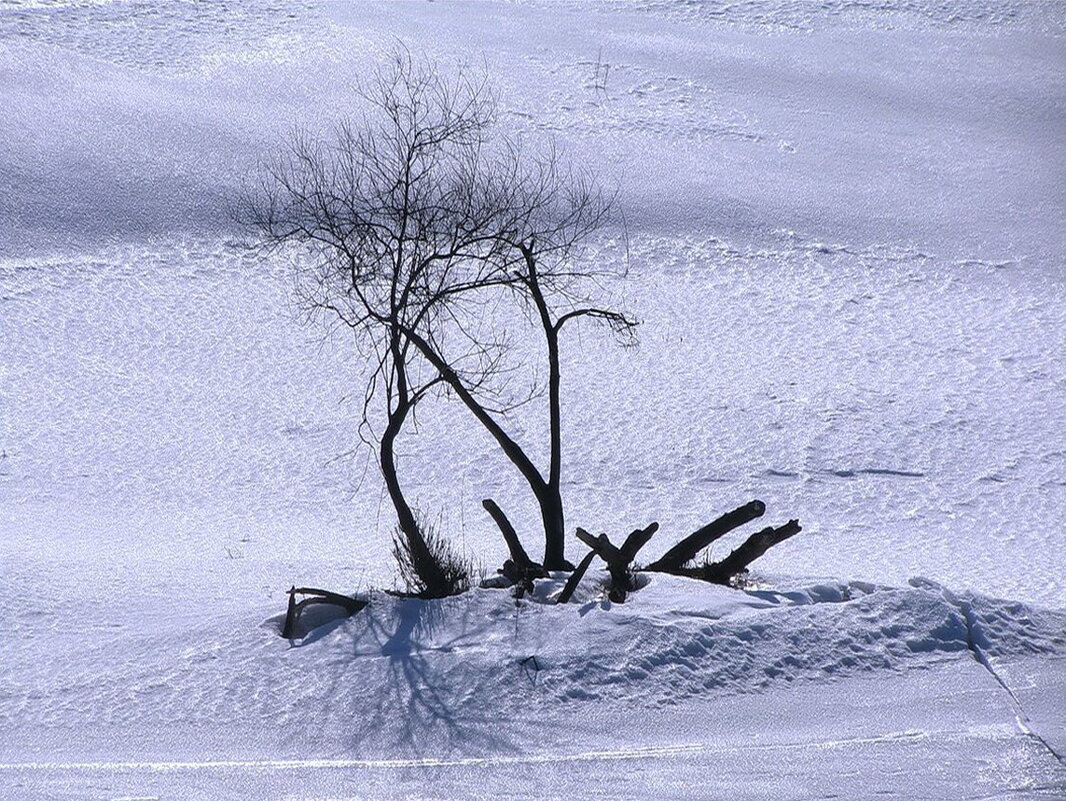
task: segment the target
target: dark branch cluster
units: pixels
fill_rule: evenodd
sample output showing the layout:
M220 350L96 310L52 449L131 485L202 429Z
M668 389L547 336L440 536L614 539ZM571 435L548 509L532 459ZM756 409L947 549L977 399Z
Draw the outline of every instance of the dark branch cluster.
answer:
M791 520L779 527L768 527L748 537L725 558L714 562L707 560L698 565L693 565L700 551L735 529L763 515L766 507L762 501L754 500L723 515L679 541L657 560L644 567L644 571L672 574L723 585L731 585L747 572L749 565L772 548L802 531L798 520ZM633 530L621 546L615 546L605 534L594 536L581 528L577 528L577 538L590 549L570 577L557 599L557 603L569 603L578 584L595 557L599 557L607 566L611 578L608 596L611 601L621 603L637 586L635 575L638 571L632 565L638 552L658 529L658 523L653 523L642 529Z
M363 403L363 431L373 430L383 477L397 514L401 536L397 553L413 571L411 583L427 596L454 591L455 579L437 561L400 484L396 468L395 443L422 399L445 387L470 409L526 480L542 511L546 542L545 568L565 567L560 482L559 335L566 322L587 317L607 324L624 342L632 342L636 323L620 312L595 304L592 295L601 272L582 261L581 244L611 219L613 197L604 194L590 173L565 163L552 146L532 156L495 130L496 104L486 82L461 71L449 80L432 66L401 51L361 91L367 114L340 122L327 137L296 131L280 154L263 166L257 185L240 201L239 214L272 248L300 247L311 255L300 285L305 306L349 327L370 363ZM515 316L493 311L503 300L516 301L543 330L548 368L551 460L545 475L504 427L507 412L530 398L513 394L510 321Z

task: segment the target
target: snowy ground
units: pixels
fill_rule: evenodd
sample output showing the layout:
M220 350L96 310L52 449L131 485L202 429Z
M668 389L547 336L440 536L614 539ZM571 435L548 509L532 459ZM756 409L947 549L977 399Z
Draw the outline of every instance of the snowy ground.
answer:
M552 798L783 798L1061 798L1066 789L1062 695L1066 687L1066 615L978 596L956 596L925 580L903 590L860 583L794 583L791 589L740 592L659 575L621 607L603 600L604 574L592 574L567 607L525 601L517 609L505 592L480 590L442 603L377 597L356 617L315 628L289 647L277 636L280 615L260 623L252 614L203 613L192 627L187 616L158 615L152 622L115 620L88 639L73 635L43 658L34 651L35 631L18 632L1 689L11 718L0 754L0 779L17 798L376 798L539 797ZM562 584L542 581L537 598L548 599Z
M616 2L610 3L0 2L0 606L9 636L0 643L0 797L423 797L555 795L559 797L873 797L1061 797L1066 660L1061 609L1066 607L1066 190L1066 2ZM806 596L734 596L659 580L620 609L589 603L566 610L531 604L518 613L503 594L482 593L429 614L378 596L368 612L291 649L260 623L281 609L290 582L366 591L389 583L390 508L354 435L360 377L348 344L298 320L285 263L261 257L229 223L225 205L246 174L294 123L323 127L344 110L351 82L399 41L449 66L460 56L492 76L508 127L534 138L550 134L620 187L629 230L630 278L614 290L644 325L638 351L622 351L591 329L566 344L566 483L570 524L617 534L658 519L650 556L722 511L758 496L775 522L799 516L805 531L763 559L776 591L805 587ZM536 519L518 481L460 409L441 404L403 443L405 484L488 571L502 561L502 546L478 500L491 495L528 531ZM532 682L516 661L535 652L547 666ZM959 593L952 601L927 585L902 589L921 574ZM534 409L515 425L533 443L542 421ZM401 718L379 703L385 691L411 711ZM608 239L592 245L593 259L618 258Z

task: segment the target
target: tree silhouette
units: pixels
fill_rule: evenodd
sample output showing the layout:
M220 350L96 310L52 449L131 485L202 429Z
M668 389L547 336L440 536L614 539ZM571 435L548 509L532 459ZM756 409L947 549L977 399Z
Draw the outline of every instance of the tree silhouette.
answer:
M312 257L300 283L307 307L331 315L350 329L371 366L362 405L364 438L380 415L384 422L373 440L384 481L398 519L397 553L417 593L434 598L463 588L462 561L450 551L446 538L427 531L405 495L397 470L395 444L421 401L446 386L473 413L525 479L539 504L545 532L545 566L567 568L563 550L563 506L560 494L561 451L559 335L565 324L580 318L600 319L628 338L636 325L618 312L592 304L586 292L598 271L579 268L575 259L580 243L608 221L612 204L586 172L562 166L554 147L538 158L526 158L513 140L494 134L496 103L485 83L462 71L449 80L431 65L400 52L360 92L368 113L340 123L325 140L301 131L291 136L283 152L263 166L257 186L242 197L237 216L258 230L267 244L279 248L298 247ZM548 379L550 462L545 476L504 426L516 403L506 387L509 319L495 320L486 310L502 290L532 308L545 337Z

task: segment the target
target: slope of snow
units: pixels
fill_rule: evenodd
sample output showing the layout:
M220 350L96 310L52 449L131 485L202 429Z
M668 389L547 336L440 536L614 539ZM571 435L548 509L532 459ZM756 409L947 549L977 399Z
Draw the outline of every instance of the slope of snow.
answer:
M729 508L758 496L768 504L768 519L799 517L806 531L765 558L770 569L901 583L918 572L949 584L1058 605L1066 604L1066 443L1066 373L1057 353L1066 352L1066 306L1061 283L988 266L951 263L909 251L858 251L788 237L775 249L735 249L716 239L633 236L623 302L644 322L640 348L625 352L595 329L577 329L565 347L565 492L572 524L619 534L656 519L663 528L647 547L650 556ZM298 323L285 265L234 245L110 249L90 257L7 261L3 266L5 363L1 492L7 533L0 550L43 571L77 541L107 548L114 563L156 585L194 558L204 570L247 574L255 587L351 580L336 570L364 570L363 580L380 585L392 577L385 555L394 521L369 454L356 440L360 371L349 343ZM402 441L404 480L412 495L489 570L503 562L503 543L478 501L494 496L535 543L536 511L515 475L461 408L442 402ZM543 422L533 409L516 428L541 463ZM155 559L141 559L163 539L168 545Z
M564 607L528 601L515 605L505 591L482 590L436 603L374 595L363 613L319 627L291 643L278 638L278 615L256 625L253 616L205 611L195 620L173 614L95 627L91 638L70 636L83 622L75 614L56 632L42 632L24 612L8 650L15 658L3 678L0 715L8 722L0 755L0 776L24 798L46 797L57 787L116 795L210 790L211 797L239 797L251 787L290 788L302 797L344 789L355 797L405 797L427 780L437 789L424 797L517 796L576 786L582 774L603 783L590 796L689 798L696 776L702 798L732 787L740 798L815 797L818 785L848 796L872 780L887 797L978 798L1013 791L1026 798L1053 797L1066 790L1066 769L1052 751L1064 707L1057 693L1066 660L1066 615L980 596L957 597L924 579L905 590L857 583L776 584L784 589L739 591L658 575L620 607L604 599L605 575L595 572L584 580L573 603ZM547 601L561 588L561 581L540 582L536 600Z
M647 798L1059 798L1066 794L1066 634L1066 526L1066 272L1066 46L1066 3L908 0L397 3L0 0L0 611L0 797L5 798ZM717 514L758 496L773 522L800 517L805 531L762 559L760 588L740 593L657 576L624 606L609 606L594 574L572 607L514 602L498 591L428 605L374 594L364 614L318 628L291 647L275 633L291 582L369 593L390 583L391 510L356 432L362 372L349 341L301 318L285 258L257 253L226 211L242 180L296 123L319 131L351 107L351 85L399 42L453 70L460 58L486 72L499 91L502 127L534 143L549 135L617 187L628 227L589 244L593 262L630 267L627 280L607 288L644 324L640 349L620 352L602 333L583 328L564 344L567 523L617 535L658 519L648 559ZM497 498L535 550L537 519L526 490L461 408L441 401L402 440L402 480L422 508L489 573L505 554L479 499ZM528 407L512 426L543 463L543 409Z
M399 41L447 65L463 54L497 84L506 124L539 134L556 133L577 157L597 164L605 177L622 182L630 225L688 234L694 229L748 245L782 229L854 247L911 246L947 258L1060 264L1064 245L1062 103L1064 4L1057 2L877 3L744 3L731 6L724 21L705 13L712 4L669 3L541 4L492 3L250 3L65 3L47 9L15 5L0 10L1 65L10 153L0 171L0 184L20 199L0 220L12 247L34 251L73 248L108 235L139 238L176 230L202 232L217 224L227 191L295 123L318 129L351 107L351 84ZM776 8L818 18L791 31L762 18ZM597 88L597 64L610 66L604 91Z

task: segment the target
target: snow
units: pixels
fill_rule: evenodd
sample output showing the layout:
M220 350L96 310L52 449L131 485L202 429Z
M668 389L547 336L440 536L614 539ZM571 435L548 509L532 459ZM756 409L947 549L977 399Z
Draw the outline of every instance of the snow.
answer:
M1066 796L1066 438L1066 304L1062 254L1066 251L1066 3L985 1L663 2L38 2L0 1L0 481L0 798L87 798L825 797L1052 798ZM608 288L643 324L639 349L626 352L589 327L563 343L567 523L617 536L657 519L646 561L714 516L758 496L771 523L798 516L805 530L761 559L755 585L744 593L657 575L623 606L607 603L595 572L569 607L547 605L558 579L518 607L500 590L430 604L387 597L392 511L355 431L362 384L351 342L300 317L286 260L259 253L227 217L227 204L255 164L295 123L321 129L349 107L351 85L399 41L452 69L460 57L492 77L508 128L532 143L549 134L621 190L629 252L612 230L588 248L595 263L629 266L628 279ZM523 532L536 532L536 512L519 480L461 408L441 401L402 439L401 477L414 498L490 574L504 559L503 545L478 501L493 496ZM276 634L290 583L365 593L371 606L289 645ZM543 409L530 407L513 425L542 463Z
M535 598L516 605L504 590L475 590L462 597L430 602L373 594L365 611L317 628L288 645L277 636L281 618L268 608L225 614L205 609L194 623L182 615L96 628L91 637L70 637L69 653L43 652L33 636L12 638L14 659L2 682L9 736L0 752L0 775L27 798L43 798L71 782L86 797L207 793L214 797L246 797L250 787L275 797L560 797L583 786L591 797L690 797L694 780L707 798L732 787L744 798L815 797L820 786L851 798L876 785L890 797L986 797L1013 791L1024 797L1055 797L1066 788L1066 772L1045 743L1062 737L1054 719L1066 656L1066 614L980 596L957 597L925 579L903 589L856 583L796 583L786 589L737 591L657 574L623 606L605 600L606 573L594 572L584 578L571 605L547 603L561 588L562 578L540 582ZM62 627L70 633L87 623L75 613Z

